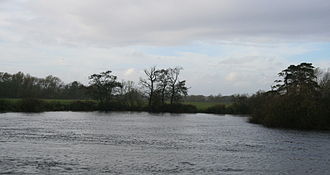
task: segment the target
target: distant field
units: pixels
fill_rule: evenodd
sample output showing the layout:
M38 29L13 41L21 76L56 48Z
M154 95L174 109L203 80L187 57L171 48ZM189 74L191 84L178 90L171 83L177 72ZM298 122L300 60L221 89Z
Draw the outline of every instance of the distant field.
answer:
M184 102L184 104L190 104L196 106L198 110L204 110L208 108L209 107L219 104L223 104L224 103L214 102Z

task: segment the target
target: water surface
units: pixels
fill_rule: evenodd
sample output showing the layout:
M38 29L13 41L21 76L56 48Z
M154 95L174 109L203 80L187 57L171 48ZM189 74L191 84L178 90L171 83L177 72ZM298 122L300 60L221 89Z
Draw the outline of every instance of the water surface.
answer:
M259 125L247 123L245 117L236 117L228 115L194 114L182 114L178 115L164 114L132 113L101 113L93 112L89 113L69 112L49 112L37 114L11 113L0 114L0 167L1 173L14 174L45 174L49 173L56 174L172 174L330 174L330 132L308 132L265 128Z

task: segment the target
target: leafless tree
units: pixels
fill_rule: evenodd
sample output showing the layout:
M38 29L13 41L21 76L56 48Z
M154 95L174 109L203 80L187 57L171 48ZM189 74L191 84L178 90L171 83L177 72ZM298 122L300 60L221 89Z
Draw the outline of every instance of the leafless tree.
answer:
M155 84L157 80L158 71L156 70L156 66L154 66L149 69L150 70L145 69L144 72L147 77L146 79L140 79L140 83L143 87L147 89L148 101L148 105L150 106L152 105L152 101L154 94L155 88Z

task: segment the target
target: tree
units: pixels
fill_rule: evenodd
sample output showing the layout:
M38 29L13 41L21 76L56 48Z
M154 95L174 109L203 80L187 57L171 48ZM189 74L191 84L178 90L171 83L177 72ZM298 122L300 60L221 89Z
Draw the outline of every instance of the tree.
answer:
M147 89L146 94L147 92L148 98L148 102L149 108L152 104L152 100L154 96L155 87L156 79L157 81L158 72L155 66L154 66L150 68L150 70L145 69L144 71L147 78L145 79L140 79L140 83L143 87Z
M87 97L87 88L81 83L77 81L74 81L64 86L63 93L63 98L72 99L86 99Z
M12 84L11 88L13 88L14 96L16 98L22 97L21 96L22 85L23 83L24 77L24 73L20 72L17 73L12 75L11 80L11 84Z
M321 74L322 76L323 74L323 76L320 81L320 83L319 83L321 88L329 88L330 86L330 70L325 71L327 72Z
M40 86L42 90L43 88L43 92L42 96L46 98L55 98L59 95L60 91L60 90L63 86L63 82L57 77L50 75L44 78L39 81L39 86Z
M325 71L327 72L321 73L322 78L321 76L319 84L320 85L321 93L322 97L328 99L330 99L330 70Z
M171 95L172 99L171 104L178 102L184 97L188 95L188 88L186 86L186 82L184 79L183 81L179 81L175 86L174 91L172 91L173 94Z
M328 109L329 104L327 98L321 96L320 89L322 90L318 84L317 74L319 75L318 71L313 67L311 63L302 63L298 65L291 65L286 69L280 72L279 76L283 78L282 80L276 80L277 85L270 91L253 96L250 100L250 107L252 114L251 122L261 123L271 127L278 127L302 129L329 129L330 124L330 120L329 116L330 112Z
M316 71L315 70L311 63L302 63L298 65L290 65L289 67L278 74L281 77L283 77L283 80L276 80L277 85L273 86L274 90L281 94L292 95L315 95L317 92L319 88L317 81Z
M23 88L22 87L21 97L26 98L35 98L40 90L41 89L37 86L39 81L41 81L37 78L33 77L28 74L24 76L24 78L22 86Z
M172 104L179 101L178 100L183 96L186 96L187 94L188 89L185 85L186 80L182 81L179 81L179 79L180 71L184 68L178 67L174 68L169 68L168 70L169 88L170 100L170 104Z
M11 76L12 77L9 73L1 72L0 73L0 97L5 98L11 97L12 93L11 95L12 89L10 84L11 80Z
M120 94L120 98L123 103L131 108L138 107L142 106L143 104L143 96L142 94L135 85L133 81L122 81L122 85Z
M169 84L169 69L160 69L162 70L158 70L158 75L157 79L158 85L157 90L158 90L161 97L161 103L163 104L165 103L165 99L166 97L167 91L166 91Z
M94 74L89 77L90 81L89 83L92 91L91 91L93 96L103 104L105 104L109 103L114 93L118 92L120 87L122 86L120 82L116 81L117 80L117 76L111 75L112 71L108 70L110 71L102 72L99 74Z

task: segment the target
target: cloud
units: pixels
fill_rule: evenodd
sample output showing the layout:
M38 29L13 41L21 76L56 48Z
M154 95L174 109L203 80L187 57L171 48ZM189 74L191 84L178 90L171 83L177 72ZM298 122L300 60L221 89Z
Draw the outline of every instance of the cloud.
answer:
M328 20L330 16L330 0L293 0L289 1L255 0L242 1L238 0L198 0L194 1L188 0L162 0L158 1L142 0L88 0L84 1L76 0L58 0L54 1L34 0L14 0L12 1L5 1L6 9L0 8L1 27L7 27L1 32L11 33L15 38L6 39L27 42L34 42L51 44L84 45L102 47L137 45L174 45L203 40L215 41L219 40L230 41L274 42L281 41L330 41L330 24ZM5 38L5 34L0 35Z
M51 74L59 77L66 82L77 80L87 84L89 75L103 71L110 70L121 79L137 81L144 76L143 69L153 66L164 68L180 66L184 68L181 78L186 80L192 94L216 94L251 93L260 89L267 90L276 78L277 73L291 64L307 61L304 56L321 57L314 62L316 66L325 67L330 67L328 46L330 41L330 0L292 0L288 1L258 0L179 0L161 0L157 1L145 0L58 0L54 1L34 0L0 0L0 51L1 71L12 72L23 71L41 77Z
M235 81L237 78L237 73L235 72L230 72L225 78L225 80L230 81Z
M55 47L44 46L32 47L17 46L0 44L0 51L1 71L14 73L18 71L22 71L38 77L44 77L49 74L54 75L59 77L67 83L76 80L88 84L88 75L101 72L108 70L112 70L119 80L131 80L137 83L140 77L145 77L143 70L155 65L159 68L164 68L180 66L184 68L180 76L180 80L187 80L190 94L221 94L225 95L237 93L252 93L258 90L268 90L277 77L277 73L284 69L291 64L298 64L300 61L286 59L293 55L305 54L315 49L309 46L293 45L275 45L268 47L225 45L211 46L219 49L221 54L209 55L209 50L195 49L202 52L186 51L168 56L162 54L150 53L146 50L128 47L94 48L66 47L67 46ZM330 67L329 59L314 61L315 65L324 68ZM200 47L204 48L205 44Z
M128 69L127 69L124 74L126 76L128 76L134 73L134 69L132 68Z

